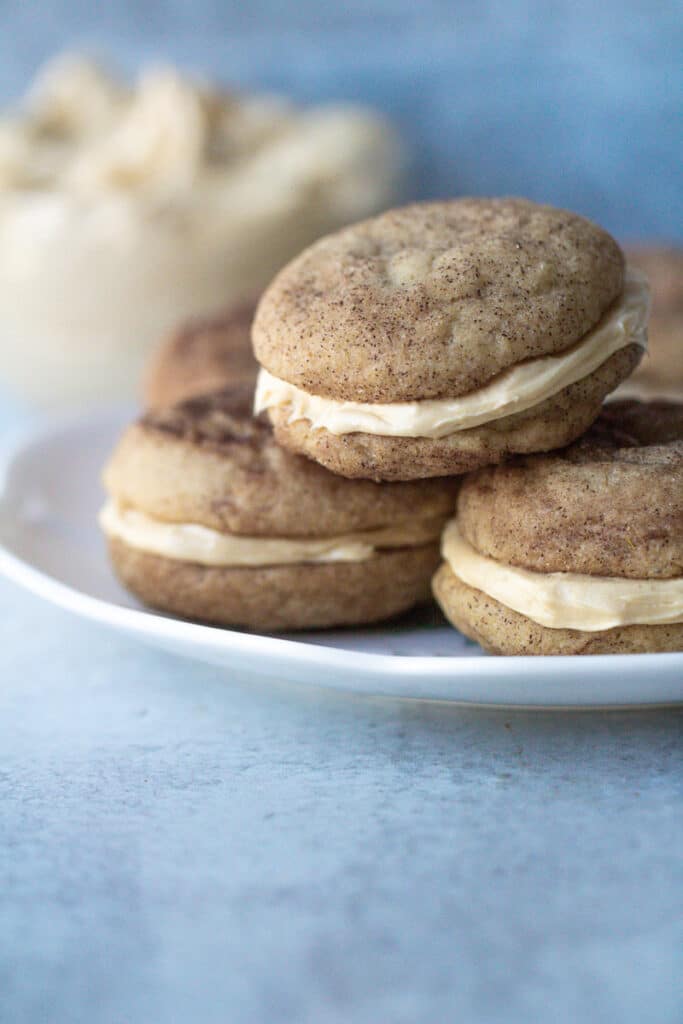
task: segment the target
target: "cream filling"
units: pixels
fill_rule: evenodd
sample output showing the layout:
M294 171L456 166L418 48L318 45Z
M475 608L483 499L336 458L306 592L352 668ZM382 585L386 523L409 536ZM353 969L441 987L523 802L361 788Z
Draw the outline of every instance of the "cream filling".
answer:
M311 563L367 561L380 549L411 547L436 541L443 526L443 518L425 519L384 528L324 538L270 538L238 535L220 532L198 524L164 522L148 516L138 510L109 500L100 513L100 525L108 537L117 539L138 550L171 559L218 567L253 567Z
M644 580L611 577L602 577L566 572L541 573L507 565L477 552L461 535L456 520L452 520L445 529L442 540L442 555L456 576L462 581L544 627L559 629L574 629L590 632L637 624L653 625L683 622L683 578Z
M339 401L312 394L272 375L264 369L260 370L255 399L255 412L277 407L287 407L289 423L307 419L313 429L323 428L336 435L358 432L382 436L440 438L521 412L533 407L594 372L616 351L633 343L645 348L647 343L647 320L649 312L649 290L646 277L630 266L627 270L623 295L606 316L572 348L559 354L531 360L512 367L502 373L486 386L458 398L380 404Z

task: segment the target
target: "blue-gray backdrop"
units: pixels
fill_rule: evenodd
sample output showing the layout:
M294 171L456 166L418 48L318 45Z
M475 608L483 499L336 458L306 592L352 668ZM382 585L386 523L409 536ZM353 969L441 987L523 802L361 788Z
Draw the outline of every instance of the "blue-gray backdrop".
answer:
M370 101L392 115L410 141L415 158L411 190L415 196L516 193L565 205L596 218L622 237L682 238L681 171L683 164L683 5L680 0L535 2L531 0L463 0L451 4L440 0L386 0L316 3L312 0L136 0L119 2L0 0L0 93L8 99L25 85L37 64L59 49L80 44L112 57L130 71L142 60L171 59L190 69L213 72L225 81L285 89L300 99L352 98Z

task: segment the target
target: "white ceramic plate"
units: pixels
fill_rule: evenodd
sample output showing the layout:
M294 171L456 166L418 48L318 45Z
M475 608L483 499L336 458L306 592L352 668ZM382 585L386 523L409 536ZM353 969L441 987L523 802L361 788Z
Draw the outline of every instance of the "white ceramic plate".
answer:
M649 705L683 701L683 654L529 658L491 658L448 626L435 609L424 609L393 624L362 630L345 630L277 637L216 628L182 621L143 609L117 582L109 568L95 516L103 500L98 473L129 414L117 411L69 421L52 422L8 443L0 465L0 572L19 584L62 607L177 654L240 671L369 694L481 704L569 707Z

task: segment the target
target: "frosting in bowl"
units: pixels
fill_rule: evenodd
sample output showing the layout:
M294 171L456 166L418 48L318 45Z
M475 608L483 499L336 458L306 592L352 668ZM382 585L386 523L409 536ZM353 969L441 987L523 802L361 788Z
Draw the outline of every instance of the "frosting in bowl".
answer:
M21 108L0 119L0 376L22 394L43 399L104 396L134 390L148 348L181 319L218 310L259 291L288 259L317 236L381 208L393 199L400 174L399 148L392 131L379 116L356 107L296 108L281 98L225 92L188 80L170 67L144 72L134 89L81 58L62 58L43 72Z

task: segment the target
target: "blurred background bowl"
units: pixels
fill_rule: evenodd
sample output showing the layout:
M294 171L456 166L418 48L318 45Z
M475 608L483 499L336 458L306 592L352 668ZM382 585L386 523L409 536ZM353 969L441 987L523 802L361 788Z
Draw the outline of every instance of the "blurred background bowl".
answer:
M593 218L624 241L682 241L681 180L683 141L680 124L683 89L683 20L679 3L665 0L656 6L624 1L538 3L509 0L410 3L400 0L321 5L308 0L258 0L247 5L229 0L119 2L107 6L71 0L37 6L11 0L2 5L0 91L7 104L21 94L42 62L66 48L100 54L134 75L141 66L163 62L229 86L284 94L298 103L356 102L380 111L397 127L410 158L402 195L407 199L468 194L519 194L569 208ZM45 322L45 344L52 355L16 384L20 393L72 400L137 389L137 365L112 364L107 387L57 387L55 366L66 356ZM24 342L0 324L1 344L17 352ZM106 361L92 370L100 385L107 372ZM43 375L38 388L29 386L35 374ZM112 318L104 312L103 334Z

